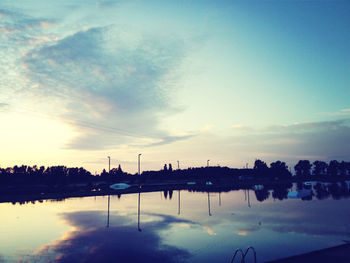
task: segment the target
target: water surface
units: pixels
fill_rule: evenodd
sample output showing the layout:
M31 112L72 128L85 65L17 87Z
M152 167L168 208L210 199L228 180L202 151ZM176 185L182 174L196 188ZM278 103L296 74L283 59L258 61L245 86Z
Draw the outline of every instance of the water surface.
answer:
M259 263L270 260L342 244L343 240L350 240L350 200L341 195L324 195L312 196L311 200L291 199L280 200L271 191L259 192L241 190L219 193L171 191L122 195L78 198L72 198L61 201L49 201L21 204L4 203L0 205L1 216L0 235L0 262L112 262L206 262L229 262L235 249L252 246L256 249Z

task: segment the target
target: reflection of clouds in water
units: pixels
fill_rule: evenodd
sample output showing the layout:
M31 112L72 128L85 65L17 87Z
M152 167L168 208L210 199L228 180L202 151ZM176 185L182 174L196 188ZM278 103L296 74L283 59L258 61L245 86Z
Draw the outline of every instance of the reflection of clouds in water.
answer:
M323 235L350 236L350 222L346 219L350 218L350 210L339 209L340 206L347 207L347 202L338 201L337 206L330 200L318 201L314 201L306 203L298 200L290 201L287 206L284 202L277 203L277 202L265 204L264 206L257 206L252 211L236 212L233 216L234 220L238 220L248 225L256 225L252 228L241 227L238 234L247 234L264 228L267 229L282 233L296 233L312 235ZM261 221L261 226L259 225Z
M204 226L202 227L204 231L208 233L208 234L212 236L212 235L216 235L216 234L212 228L208 226Z
M119 262L174 262L183 261L191 256L186 250L163 244L158 232L160 230L169 228L171 223L191 223L184 220L178 219L169 215L162 216L160 221L143 224L143 231L138 233L136 225L130 223L129 218L116 215L111 215L110 221L114 224L109 228L105 228L105 214L100 211L88 211L62 214L65 221L70 225L75 227L75 231L70 231L68 235L54 243L45 246L36 252L29 261L44 262L110 262L115 260Z
M238 230L236 234L242 236L246 236L251 233L257 231L261 230L260 229L260 224L261 226L260 222L259 224L249 226L242 229Z

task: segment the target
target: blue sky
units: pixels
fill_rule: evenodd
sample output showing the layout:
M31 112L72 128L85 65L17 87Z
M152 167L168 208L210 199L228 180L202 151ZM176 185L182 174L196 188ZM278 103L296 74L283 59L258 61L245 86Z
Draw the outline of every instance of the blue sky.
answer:
M298 159L350 160L350 20L350 3L346 1L192 1L5 1L0 2L0 122L7 123L1 131L0 142L3 148L0 166L31 164L83 166L92 171L99 171L106 166L106 156L112 156L113 165L121 164L129 172L136 171L137 153L143 152L143 169L160 169L164 163L181 161L182 167L205 165L208 158L215 164L238 167L253 163L256 157L270 162L279 159L294 165Z

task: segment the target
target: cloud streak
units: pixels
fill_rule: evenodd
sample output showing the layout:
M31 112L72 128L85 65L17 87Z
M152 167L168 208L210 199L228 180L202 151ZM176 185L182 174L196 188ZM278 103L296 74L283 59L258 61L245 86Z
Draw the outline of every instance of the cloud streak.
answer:
M298 123L300 124L274 126L239 135L232 136L230 140L233 147L242 149L244 151L258 153L258 158L264 155L270 158L285 158L295 160L306 158L315 159L321 159L325 160L338 159L346 160L350 159L350 119L341 119L341 120L318 122Z

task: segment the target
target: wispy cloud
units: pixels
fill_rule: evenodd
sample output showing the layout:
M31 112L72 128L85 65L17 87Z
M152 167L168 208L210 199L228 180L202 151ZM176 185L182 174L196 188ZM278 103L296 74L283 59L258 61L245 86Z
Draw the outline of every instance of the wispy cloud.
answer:
M173 72L184 55L182 41L152 38L142 35L136 36L120 30L114 26L91 28L85 31L81 31L48 45L35 49L27 53L23 61L27 76L37 87L29 89L29 93L36 96L43 97L48 101L55 100L58 104L58 111L62 119L72 124L81 135L67 145L73 148L96 149L132 142L131 137L155 138L160 140L156 145L168 143L178 140L189 138L189 136L171 136L166 132L157 128L160 119L174 112L170 99L174 86Z

